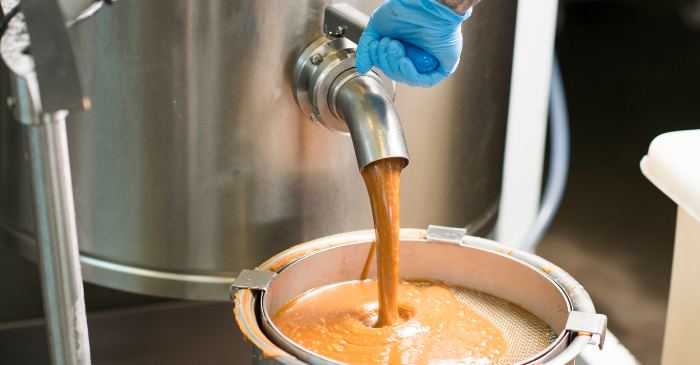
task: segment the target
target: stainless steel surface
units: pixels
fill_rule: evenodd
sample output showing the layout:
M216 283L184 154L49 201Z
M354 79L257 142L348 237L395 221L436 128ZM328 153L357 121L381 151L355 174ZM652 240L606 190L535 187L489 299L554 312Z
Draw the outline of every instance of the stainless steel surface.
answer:
M307 47L296 62L293 77L292 87L294 98L302 112L306 114L311 121L333 132L344 135L349 135L349 128L337 115L334 97L341 88L337 87L333 91L331 85L338 85L337 80L344 74L350 73L349 77L354 77L351 70L355 70L355 54L356 44L344 37L328 36L320 37ZM395 91L395 83L376 69L366 75L377 79L383 86L387 94L393 99Z
M444 227L442 226L430 225L426 231L425 239L429 241L435 241L457 243L461 243L463 238L466 234L467 230L463 228Z
M43 124L23 126L28 154L31 166L31 173L34 190L34 208L38 238L39 266L41 274L44 305L52 364L57 365L86 365L91 363L82 278L80 269L78 240L76 226L65 123L66 111L43 114Z
M196 299L228 300L228 287L240 270L249 268L296 243L330 234L372 227L371 208L357 167L351 140L313 125L295 103L291 87L294 64L306 47L322 36L323 10L331 1L306 2L268 1L200 2L181 0L154 0L142 2L120 1L73 27L75 44L92 110L69 116L67 125L84 280L137 293ZM459 69L452 77L430 90L397 85L395 104L412 155L411 164L402 174L402 222L405 227L437 224L463 226L483 221L469 233L480 234L491 228L499 199L516 8L515 0L489 0L479 5L479 11L462 26L466 41ZM29 256L34 249L32 211L21 139L8 120L1 120L2 137L0 187L0 223L5 241ZM368 14L382 1L351 1L351 5Z
M316 40L306 48L299 57L296 63L292 78L292 88L294 99L304 115L317 125L324 127L333 132L343 135L348 135L349 131L346 125L336 118L330 111L327 98L328 89L335 78L344 71L354 66L354 58L350 58L348 50L357 46L344 37L325 36ZM323 81L318 86L312 85L312 78L317 70L323 71L316 75L315 81ZM326 90L321 90L321 86L326 78L330 80L324 84ZM321 94L327 97L313 98L314 94ZM322 105L319 110L319 101ZM332 76L327 74L333 72Z
M240 289L252 289L264 291L268 289L269 285L277 276L276 272L249 270L242 270L230 287L230 298L232 302L235 298L235 293Z
M52 365L87 365L91 363L82 276L80 267L78 238L66 125L67 110L47 112L43 106L41 89L48 86L49 90L58 85L41 84L36 80L42 80L34 67L41 63L34 57L24 54L22 45L27 41L16 28L6 34L2 41L1 54L5 63L14 71L10 77L17 114L21 122L26 156L29 166L34 216L34 225L37 237L38 255L44 312L47 323L48 341ZM31 47L52 47L45 43L35 46L33 37ZM39 6L35 3L28 3L29 8ZM60 46L62 42L58 41L52 46ZM18 18L15 23L22 21Z
M83 110L86 102L82 90L78 69L64 15L71 19L78 15L72 15L75 11L84 9L92 2L88 0L22 0L21 4L24 17L31 40L31 53L35 61L35 66L39 87L42 112L52 112L63 109L72 110Z
M572 332L586 332L592 335L599 335L599 340L598 346L601 351L603 349L607 327L607 318L605 315L574 311L569 314L566 326L566 330Z
M342 73L330 88L331 103L336 105L338 117L348 125L359 169L375 161L392 157L404 158L404 167L409 164L409 156L403 131L399 117L391 99L381 81L372 77L358 74L354 69L346 71L349 79L345 80ZM338 89L337 94L334 89Z
M536 256L503 246L495 242L471 236L463 236L462 241L470 244L453 243L414 238L408 238L405 234L401 240L400 275L443 280L494 295L520 305L536 315L551 327L559 336L546 350L521 364L572 364L574 358L588 342L589 336L578 336L569 344L569 333L565 329L570 312L579 311L595 313L590 299L587 294L564 287L559 283L570 284L577 282L561 269L556 270L555 278L544 272L541 268L551 269L552 264ZM360 278L373 238L373 233L357 232L341 236L328 237L296 247L277 256L260 266L260 271L279 267L281 263L288 263L277 270L279 276L273 280L267 291L259 296L245 295L246 289L241 290L237 296L235 313L245 334L256 336L264 333L266 337L283 350L307 363L316 364L334 364L338 362L307 352L278 332L269 316L290 300L312 288ZM260 305L260 332L251 331L258 325L253 309ZM267 353L274 351L254 338L253 343ZM369 277L376 276L376 262L370 266ZM314 252L304 256L299 253Z
M357 43L369 20L368 16L346 3L341 3L325 7L323 29L326 34L309 45L299 57L294 68L292 87L294 98L301 110L315 123L337 133L347 135L349 130L345 123L339 119L335 109L334 95L338 92L330 90L331 85L341 75L355 68L355 54ZM395 93L395 83L375 67L368 75L379 79L393 101Z
M328 34L345 37L357 44L369 21L369 16L346 3L340 3L326 7L324 14L324 32Z

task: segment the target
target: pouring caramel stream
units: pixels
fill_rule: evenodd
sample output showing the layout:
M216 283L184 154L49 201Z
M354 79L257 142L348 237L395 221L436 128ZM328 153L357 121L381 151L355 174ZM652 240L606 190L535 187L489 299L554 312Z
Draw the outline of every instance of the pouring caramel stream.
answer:
M392 326L400 323L397 298L398 292L400 209L400 175L404 165L404 160L400 158L389 158L376 161L364 167L361 172L365 182L370 200L373 216L376 235L376 254L378 277L378 292L379 304L378 319L374 327Z
M336 284L314 289L288 302L273 315L273 323L288 338L310 351L347 364L440 364L487 365L498 359L508 349L502 331L468 305L459 301L450 290L448 283L427 280L399 281L400 174L405 162L400 158L388 158L371 163L361 170L371 203L376 235L377 280L365 280Z

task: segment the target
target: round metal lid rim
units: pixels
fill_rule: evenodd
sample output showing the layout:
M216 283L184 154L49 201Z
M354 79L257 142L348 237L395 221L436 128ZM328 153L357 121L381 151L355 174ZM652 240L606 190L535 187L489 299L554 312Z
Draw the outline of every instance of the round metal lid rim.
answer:
M487 239L465 235L462 240L462 245L466 244L505 256L511 256L535 268L551 278L555 283L564 288L564 292L571 302L574 310L595 313L594 307L590 298L577 281L567 273L555 266L550 262L536 255L520 251ZM532 363L543 358L547 365L565 364L572 360L588 343L590 338L585 336L577 336L571 343L552 358L546 359L548 353L543 351L543 355L538 358L528 360ZM365 236L369 237L371 230L360 232L353 232L322 238L308 243L319 245L322 240L330 240L330 247L319 247L314 251L296 258L278 270L281 272L283 268L300 259L325 248L330 248L350 243L360 243L357 239L350 241L346 240L354 237L359 238ZM299 251L300 245L277 255L264 263L259 269L269 270L275 261L285 260L286 255L294 254ZM420 235L422 232L422 237L402 237L402 239L417 240L425 240L425 231L416 229L406 229L401 232L411 236ZM538 269L538 267L547 268L548 266L555 267L557 272L553 273ZM239 309L242 304L240 294L236 299L236 305ZM568 337L568 336L560 336L556 343ZM510 250L509 255L502 253L506 248ZM578 286L580 291L574 291ZM342 241L334 244L333 242Z
M313 365L317 364L322 365L332 364L337 365L349 365L321 355L313 353L300 346L286 336L277 329L264 305L267 292L263 290L258 299L258 307L259 313L263 316L260 319L263 333L272 332L277 336L282 339L281 344L269 338L276 346L280 346L282 350L293 353L292 355ZM573 304L569 295L559 283L544 272L525 260L506 254L498 250L494 250L487 248L475 246L469 248L483 251L510 259L525 265L538 272L540 272L556 287L557 287L566 299L569 311L573 310ZM520 365L535 364L538 360L551 356L553 352L557 351L562 342L567 341L569 336L566 330L563 330L551 344L537 354L517 363L512 365ZM295 264L309 257L323 252L329 250L345 246L367 243L371 243L371 240L361 240L357 241L344 243L325 248L321 248L296 258L275 271L280 275ZM553 360L563 353L571 344L558 352ZM458 244L450 242L444 242L448 244Z

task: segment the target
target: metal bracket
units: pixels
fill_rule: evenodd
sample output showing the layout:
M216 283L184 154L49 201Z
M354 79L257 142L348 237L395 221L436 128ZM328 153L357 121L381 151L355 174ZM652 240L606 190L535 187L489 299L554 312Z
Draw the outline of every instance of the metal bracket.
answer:
M570 311L565 330L571 332L584 332L594 335L601 336L598 345L599 349L602 350L604 344L607 326L607 317L601 314L581 312L577 311Z
M333 5L327 6L325 10L324 21L324 31L326 34L345 37L357 44L369 21L370 17L346 3L339 3Z
M235 301L235 295L239 289L250 289L263 291L267 291L271 282L279 275L275 272L271 271L242 270L230 287L230 297L231 301Z
M431 241L436 241L454 243L461 244L463 236L467 234L467 230L463 228L458 228L448 227L433 225L429 225L428 229L426 233L426 240Z
M89 99L84 98L78 70L69 34L66 28L63 10L67 9L68 5L82 7L81 1L56 1L34 0L22 0L22 8L31 42L31 52L34 57L35 67L39 88L42 112L52 112L63 109L72 110L81 110L88 109Z

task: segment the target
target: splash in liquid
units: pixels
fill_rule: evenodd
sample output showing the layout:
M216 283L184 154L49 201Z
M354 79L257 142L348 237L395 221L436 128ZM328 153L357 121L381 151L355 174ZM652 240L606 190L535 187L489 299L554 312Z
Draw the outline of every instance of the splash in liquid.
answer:
M378 307L376 292L378 288L377 280L364 280L337 284L315 289L296 298L278 310L273 317L273 322L282 333L294 342L315 353L348 364L413 364L417 365L440 364L486 365L492 363L508 350L502 331L468 305L456 299L447 283L426 280L402 281L397 285L398 299L398 324L377 329L376 324L381 313Z

